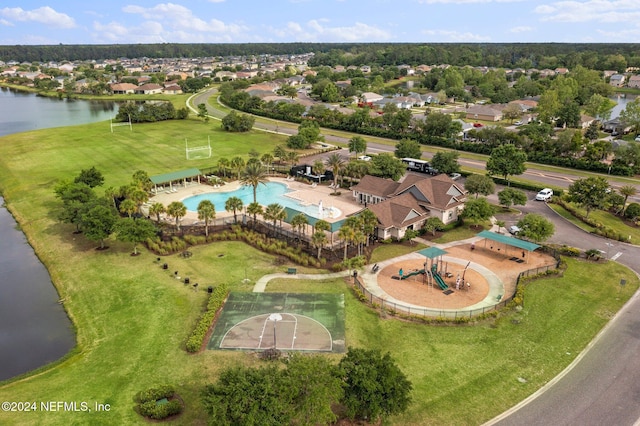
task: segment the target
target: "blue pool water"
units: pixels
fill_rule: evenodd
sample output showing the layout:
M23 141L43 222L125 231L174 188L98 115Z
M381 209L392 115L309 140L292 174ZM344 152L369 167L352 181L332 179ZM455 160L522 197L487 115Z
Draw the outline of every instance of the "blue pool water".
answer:
M320 216L318 204L304 205L298 201L283 195L290 191L285 184L274 182L266 182L268 183L258 185L256 194L257 202L264 206L273 203L278 203L284 207L288 207L305 213L312 217L319 218ZM214 204L216 212L224 212L227 199L234 196L240 198L245 206L253 202L253 188L250 186L245 186L233 191L202 194L186 198L182 201L189 211L196 212L198 204L203 200L208 199ZM329 208L323 207L325 219L331 216ZM333 208L334 217L340 213Z

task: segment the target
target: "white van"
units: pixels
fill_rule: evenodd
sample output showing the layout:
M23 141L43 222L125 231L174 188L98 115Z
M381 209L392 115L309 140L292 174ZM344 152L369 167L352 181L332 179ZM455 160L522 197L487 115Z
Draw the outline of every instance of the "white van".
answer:
M545 188L538 192L538 193L535 198L538 201L548 201L553 195L553 190L549 188Z

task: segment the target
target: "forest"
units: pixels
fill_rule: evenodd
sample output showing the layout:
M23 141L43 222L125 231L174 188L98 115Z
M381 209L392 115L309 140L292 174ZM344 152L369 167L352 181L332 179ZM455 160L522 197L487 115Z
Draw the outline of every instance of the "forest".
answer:
M482 66L512 68L550 68L565 67L571 69L578 65L595 70L616 70L622 73L628 67L640 67L640 44L601 43L597 44L543 43L270 43L188 44L166 43L161 44L67 45L22 45L0 46L0 60L24 62L75 61L141 57L156 58L178 58L283 55L293 55L314 52L314 58L310 61L309 66L332 65L393 65L448 64L458 66Z

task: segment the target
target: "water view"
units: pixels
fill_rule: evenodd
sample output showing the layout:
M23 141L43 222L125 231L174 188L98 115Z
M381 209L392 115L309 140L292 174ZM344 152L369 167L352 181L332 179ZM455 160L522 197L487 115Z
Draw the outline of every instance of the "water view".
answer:
M25 373L59 359L75 346L75 337L71 323L59 301L59 297L46 268L39 260L12 216L4 207L0 207L0 346L0 381ZM0 136L38 129L82 124L111 119L117 112L117 104L110 102L53 99L26 93L0 88ZM0 197L0 206L5 201Z
M0 136L16 133L47 128L68 126L108 120L114 117L118 110L117 104L111 101L92 101L59 99L39 96L32 93L22 92L0 87Z

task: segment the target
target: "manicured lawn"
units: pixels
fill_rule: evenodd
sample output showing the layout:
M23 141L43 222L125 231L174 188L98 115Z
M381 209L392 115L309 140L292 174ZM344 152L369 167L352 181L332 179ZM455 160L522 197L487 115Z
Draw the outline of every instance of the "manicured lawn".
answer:
M207 420L199 398L203 385L214 381L222 369L235 365L260 365L255 355L236 351L207 351L190 356L182 348L206 301L206 286L228 283L234 291L250 291L258 276L281 271L288 265L275 265L274 258L238 242L224 242L192 248L193 257L185 259L173 254L162 259L170 268L164 271L153 254L143 250L141 256L130 257L131 246L109 240L109 250L98 251L80 235L72 235L72 227L55 221L56 200L52 188L58 180L73 178L81 169L95 166L106 176L105 186L117 187L128 183L133 172L141 168L152 174L192 167L209 167L221 156L245 155L253 146L261 152L269 151L284 139L261 133L242 135L220 133L215 124L190 121L134 126L133 133L123 129L111 134L106 123L14 135L0 139L0 190L40 258L47 266L77 330L78 353L35 376L0 385L0 401L84 401L111 405L110 412L0 413L0 424L41 425L90 424L94 425L145 424L133 410L133 398L136 392L161 383L173 384L186 403L186 410L175 424L205 424ZM615 263L595 264L570 260L565 278L541 280L528 286L524 311L473 326L434 327L383 318L356 300L343 280L313 281L278 280L266 286L268 291L301 291L345 292L347 345L377 348L390 352L414 384L413 403L406 414L392 420L391 424L478 424L508 408L543 385L568 364L638 287L637 277ZM204 140L211 134L215 155L211 160L187 161L184 157L184 137L194 142ZM172 277L174 271L199 283L200 292ZM617 286L622 277L628 284L620 291Z
M626 241L635 244L640 244L640 228L631 226L626 223L620 218L608 212L600 210L592 210L589 217L606 227L614 230L621 235L632 237ZM561 206L554 204L550 204L551 208L563 217L575 224L575 225L588 232L593 232L594 228L591 226L586 224L574 216L568 211ZM586 215L586 210L578 207L577 209L582 215Z
M426 245L419 243L415 243L412 245L388 244L382 244L375 249L372 254L370 261L370 263L377 263L387 259L389 259L400 256L420 250L426 247Z

